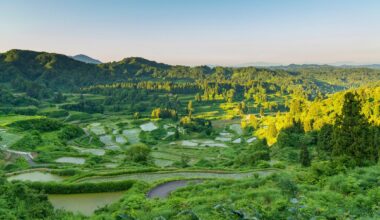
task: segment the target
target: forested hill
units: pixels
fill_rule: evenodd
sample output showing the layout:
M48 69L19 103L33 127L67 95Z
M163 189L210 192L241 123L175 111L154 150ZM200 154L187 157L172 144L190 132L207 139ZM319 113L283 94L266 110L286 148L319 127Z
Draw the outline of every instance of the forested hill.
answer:
M100 64L88 64L75 60L68 56L59 54L52 53L18 50L11 50L0 55L0 83L12 83L12 88L22 90L29 86L40 87L45 87L54 90L68 90L96 84L103 84L117 82L147 80L168 80L173 81L178 79L193 82L197 80L205 80L215 82L224 82L241 84L249 81L268 82L281 86L284 85L303 85L308 84L320 87L324 87L327 91L359 86L374 81L380 80L380 70L365 68L341 68L329 66L289 66L285 68L267 68L245 67L238 68L226 67L217 67L211 68L207 66L190 67L186 66L174 66L156 62L137 57L127 58L120 61Z

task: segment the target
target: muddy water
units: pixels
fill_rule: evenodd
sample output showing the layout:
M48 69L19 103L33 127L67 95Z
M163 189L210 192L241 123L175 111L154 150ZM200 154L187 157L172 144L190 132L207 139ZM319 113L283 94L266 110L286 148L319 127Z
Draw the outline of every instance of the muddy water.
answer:
M109 192L105 193L94 193L72 194L60 194L48 195L49 201L53 204L54 208L58 209L62 209L76 213L80 213L88 216L94 213L95 210L97 209L116 202L120 200L123 196L124 192Z

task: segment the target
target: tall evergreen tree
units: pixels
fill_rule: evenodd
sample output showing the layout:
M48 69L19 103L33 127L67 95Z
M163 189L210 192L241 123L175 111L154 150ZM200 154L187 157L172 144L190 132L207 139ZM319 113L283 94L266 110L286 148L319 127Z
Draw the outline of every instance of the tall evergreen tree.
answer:
M334 143L332 151L332 155L336 157L345 156L354 161L358 165L365 165L369 163L375 163L378 159L378 138L376 138L376 133L373 129L372 130L367 118L361 113L361 104L357 97L357 95L350 92L346 93L342 110L342 114L338 116L334 126L333 139Z
M301 149L300 156L300 161L302 166L307 167L311 165L311 160L310 155L308 149L306 145L303 145Z
M191 119L192 116L192 112L194 111L191 99L188 103L187 107L188 115Z

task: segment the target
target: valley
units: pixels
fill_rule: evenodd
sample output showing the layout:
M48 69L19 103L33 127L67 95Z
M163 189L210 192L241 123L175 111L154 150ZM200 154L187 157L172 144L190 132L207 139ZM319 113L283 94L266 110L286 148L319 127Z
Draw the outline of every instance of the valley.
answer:
M239 68L171 66L139 58L127 58L119 62L94 64L83 63L62 55L30 51L12 50L0 55L0 144L1 190L6 189L4 195L19 198L17 190L28 192L28 199L35 201L41 211L34 218L59 219L141 219L283 219L287 217L291 219L335 219L345 214L348 219L360 216L376 219L379 215L379 141L378 136L380 121L380 70L366 68L349 68L326 66L296 66L269 68L243 67ZM32 215L32 211L25 207L25 215Z

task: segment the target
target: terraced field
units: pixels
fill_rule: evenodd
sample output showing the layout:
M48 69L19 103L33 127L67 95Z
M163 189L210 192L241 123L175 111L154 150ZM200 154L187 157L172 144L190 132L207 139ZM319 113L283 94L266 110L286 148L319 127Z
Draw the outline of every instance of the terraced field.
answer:
M267 169L263 170L259 170L244 172L229 172L221 171L223 172L211 171L180 171L158 172L134 173L130 174L126 174L111 176L95 176L82 178L77 180L76 182L88 182L93 183L114 181L131 180L138 180L150 183L167 179L241 179L251 177L255 175L266 176L276 171L275 169Z

